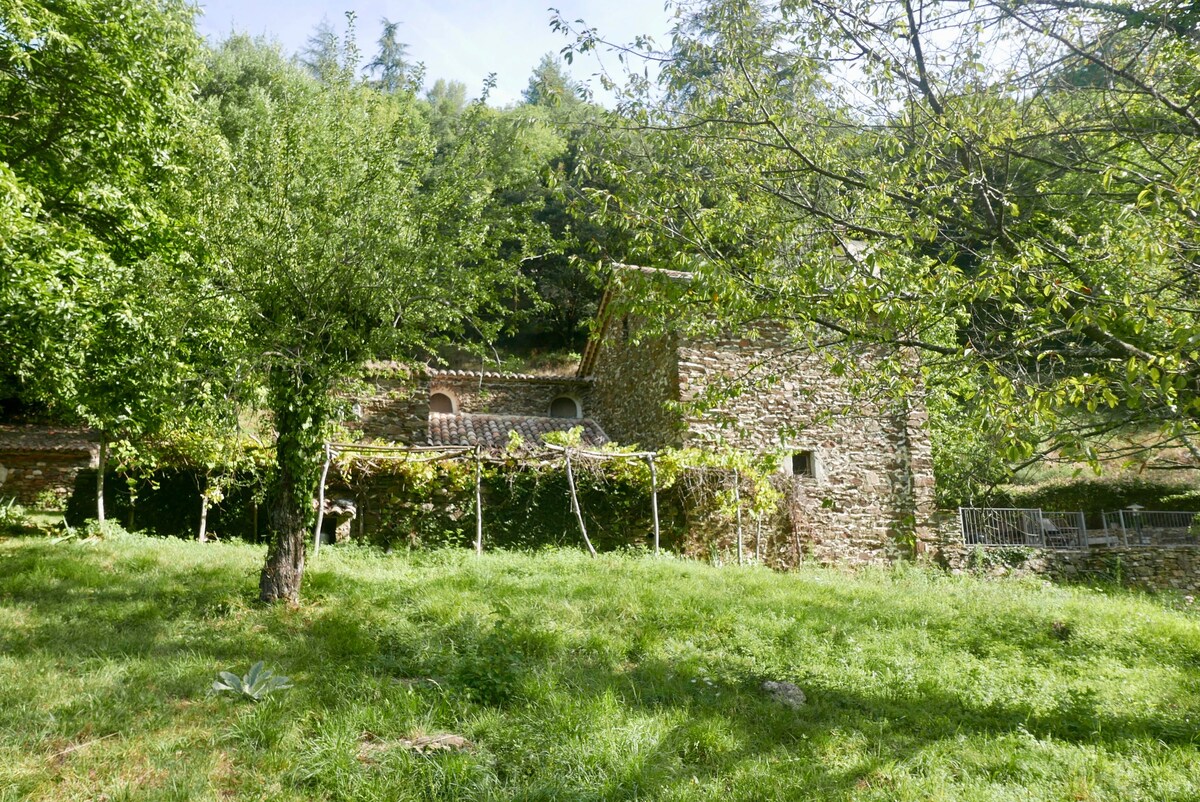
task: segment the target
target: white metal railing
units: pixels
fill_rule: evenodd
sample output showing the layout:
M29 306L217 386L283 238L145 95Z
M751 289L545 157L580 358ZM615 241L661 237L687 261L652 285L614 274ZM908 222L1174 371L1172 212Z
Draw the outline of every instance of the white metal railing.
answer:
M1088 530L1085 514L1081 511L1049 511L1036 508L981 508L963 507L959 509L960 528L965 544L984 546L1021 546L1051 549L1085 549L1096 546L1151 546L1200 545L1200 512L1150 511L1136 508L1106 512L1100 514L1101 528Z
M961 530L966 545L999 546L1021 546L1066 549L1088 547L1085 515L1079 511L1060 512L1031 508L972 508L964 507L959 509Z
M1105 532L1124 545L1158 546L1163 545L1200 545L1200 523L1198 519L1200 513L1188 511L1153 511L1134 508L1104 513L1102 517Z

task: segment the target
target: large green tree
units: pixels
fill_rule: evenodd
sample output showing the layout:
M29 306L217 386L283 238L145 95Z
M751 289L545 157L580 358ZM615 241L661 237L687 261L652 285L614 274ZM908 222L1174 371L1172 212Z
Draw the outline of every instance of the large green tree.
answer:
M585 213L631 231L635 257L690 270L731 320L783 319L816 342L842 340L891 346L898 392L911 348L922 354L925 371L953 409L970 412L991 446L1018 460L1055 448L1094 457L1099 434L1132 425L1157 428L1155 443L1194 447L1200 420L1200 308L1196 301L1200 231L1200 60L1197 15L1190 4L1159 2L1140 5L1066 0L858 0L852 3L711 0L680 5L679 23L667 50L630 46L660 67L655 81L637 72L627 85L614 126L585 168L607 181L607 190L593 192ZM576 50L605 46L591 29L577 32Z
M206 354L214 353L201 322L217 311L197 289L201 278L193 273L188 226L192 168L204 160L205 135L192 94L201 48L189 7L182 1L9 0L0 4L0 249L0 396L17 400L17 406L89 423L107 439L141 440L155 433L178 409L181 394L196 394Z
M306 534L324 442L336 412L335 391L369 359L378 356L421 356L466 331L488 327L500 291L513 283L522 253L522 221L495 206L497 170L484 107L477 105L463 112L480 129L438 152L417 99L409 88L383 93L358 77L358 58L352 47L341 46L337 72L326 68L318 82L260 44L235 38L216 53L212 72L233 94L212 87L209 101L228 141L227 154L211 170L213 185L201 228L215 258L225 296L237 307L246 364L261 378L277 439L269 506L270 547L259 586L263 600L297 600L303 571Z

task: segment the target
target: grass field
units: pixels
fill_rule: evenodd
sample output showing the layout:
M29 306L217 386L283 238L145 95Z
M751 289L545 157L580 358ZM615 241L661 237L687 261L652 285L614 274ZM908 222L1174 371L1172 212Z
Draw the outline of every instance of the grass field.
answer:
M326 549L307 577L301 609L263 608L253 601L261 548L124 537L103 541L54 543L40 538L0 539L0 800L605 800L1200 800L1200 616L1166 600L1023 581L951 577L910 567L853 574L814 567L786 574L611 554L594 560L572 552L475 556L455 551L386 556L358 549ZM295 683L259 704L207 693L219 669L245 670L259 659ZM442 733L459 734L472 743L466 751L414 752L403 741ZM794 711L759 690L765 679L794 681L809 701Z

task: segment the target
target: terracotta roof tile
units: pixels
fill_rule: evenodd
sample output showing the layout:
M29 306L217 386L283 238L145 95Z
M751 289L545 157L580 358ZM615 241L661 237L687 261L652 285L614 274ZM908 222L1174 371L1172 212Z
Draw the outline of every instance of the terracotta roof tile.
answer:
M584 384L591 383L591 378L579 378L575 372L563 374L545 374L509 373L490 371L443 369L388 360L378 360L365 363L364 368L367 375L386 375L396 373L407 375L418 372L431 379L443 378L447 379L480 378L496 381L560 383Z
M509 415L429 413L428 440L430 445L479 445L490 450L499 450L507 447L510 432L516 431L529 447L543 444L542 435L554 432L565 432L576 426L583 426L582 444L595 447L603 445L610 441L597 423L590 419L553 418L549 417Z
M83 452L98 453L99 443L97 433L87 429L33 425L0 425L0 451L17 452L36 451Z
M580 378L574 374L564 374L560 375L544 374L505 373L485 371L427 369L426 374L431 378L466 378L477 379L481 377L486 379L498 381L528 382L533 383L540 382L558 384L566 383L581 384L591 382L590 378Z

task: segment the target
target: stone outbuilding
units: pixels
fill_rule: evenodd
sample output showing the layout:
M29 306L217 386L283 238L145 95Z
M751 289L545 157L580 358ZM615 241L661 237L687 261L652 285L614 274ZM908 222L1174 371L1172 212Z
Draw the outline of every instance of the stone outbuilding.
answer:
M688 335L683 326L648 326L645 319L624 311L629 293L643 293L667 283L677 290L691 280L687 273L618 266L605 292L591 337L575 375L550 376L412 369L390 362L368 366L377 392L358 401L354 426L368 439L432 445L478 445L491 449L504 449L513 431L532 444L547 432L582 427L584 444L618 443L652 449L689 446L724 447L766 455L778 461L777 484L787 500L786 526L805 554L823 561L873 561L921 547L934 516L932 459L925 408L920 396L867 398L851 391L850 380L836 372L826 355L800 345L782 326L765 323L755 326L755 335ZM865 350L841 355L869 367L878 357ZM698 403L731 381L741 390L718 396L718 403Z
M14 499L18 503L29 506L43 502L60 506L71 493L80 470L98 467L99 439L94 433L84 429L31 425L0 425L0 500Z
M583 444L598 447L610 441L598 422L589 417L591 380L574 376L552 376L459 370L437 370L389 362L378 362L367 365L367 379L374 391L355 399L349 426L367 440L443 446L478 446L495 452L507 448L513 432L529 445L538 446L545 434L581 427Z

